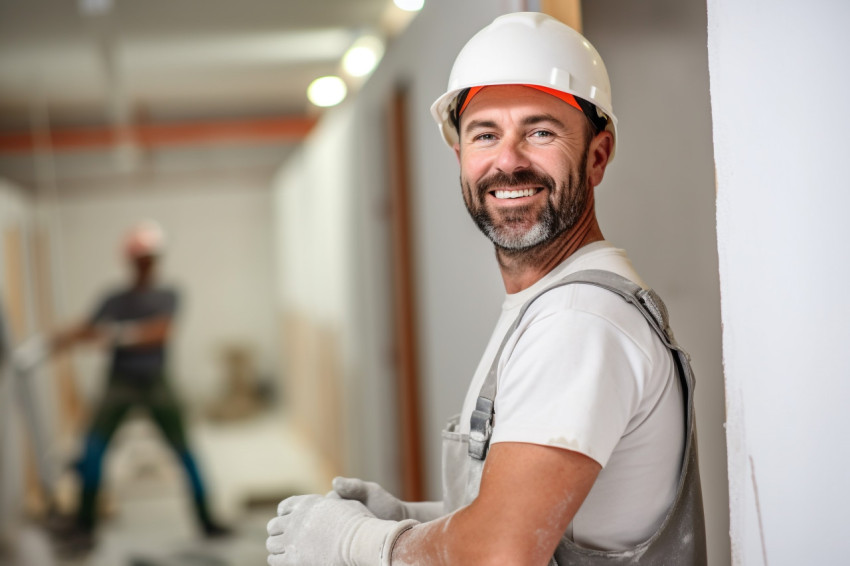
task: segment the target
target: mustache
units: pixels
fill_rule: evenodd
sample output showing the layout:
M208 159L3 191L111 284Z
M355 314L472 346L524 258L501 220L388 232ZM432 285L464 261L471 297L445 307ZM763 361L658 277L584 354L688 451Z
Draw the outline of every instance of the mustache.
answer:
M547 175L530 170L520 170L513 174L509 174L499 171L483 179L476 183L476 188L479 194L484 194L490 191L492 187L506 188L533 185L540 185L552 191L555 187L555 182L553 178Z

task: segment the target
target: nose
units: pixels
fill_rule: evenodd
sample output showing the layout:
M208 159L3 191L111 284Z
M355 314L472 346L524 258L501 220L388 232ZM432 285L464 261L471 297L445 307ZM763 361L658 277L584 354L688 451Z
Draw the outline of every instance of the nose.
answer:
M511 137L503 139L500 147L496 162L496 167L501 171L507 174L511 174L517 171L530 167L530 161L522 146L522 140Z

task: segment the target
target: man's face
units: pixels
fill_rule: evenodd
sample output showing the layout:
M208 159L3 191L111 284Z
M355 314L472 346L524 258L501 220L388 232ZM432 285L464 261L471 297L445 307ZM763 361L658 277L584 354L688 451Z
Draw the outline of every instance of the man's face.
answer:
M587 177L587 151L590 143L586 118L581 112L555 97L528 87L508 85L483 88L469 103L461 117L459 143L455 148L461 167L461 184L466 207L478 227L499 248L510 250L523 250L549 241L573 227L583 212L588 198Z

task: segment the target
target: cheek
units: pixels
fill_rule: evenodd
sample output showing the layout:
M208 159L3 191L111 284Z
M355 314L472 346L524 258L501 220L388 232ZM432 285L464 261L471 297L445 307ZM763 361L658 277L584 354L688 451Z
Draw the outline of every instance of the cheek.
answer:
M580 174L579 168L582 167L582 161L579 155L572 153L565 153L559 152L559 153L539 162L539 166L555 179L568 180Z
M474 181L481 178L486 175L490 168L492 160L484 156L470 151L461 154L460 161L461 174L466 178Z

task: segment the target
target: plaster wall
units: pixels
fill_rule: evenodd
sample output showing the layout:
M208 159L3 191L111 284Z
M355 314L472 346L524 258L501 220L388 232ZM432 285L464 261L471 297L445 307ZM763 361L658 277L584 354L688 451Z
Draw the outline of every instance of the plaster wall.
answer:
M846 55L850 49L845 23L850 19L850 4L823 0L807 3L777 2L769 3L708 0L708 42L717 180L717 234L722 298L723 346L727 399L730 499L733 565L837 564L846 562L846 511L850 505L850 489L846 480L850 451L842 433L850 428L846 401L850 396L850 360L845 353L850 339L850 300L843 286L850 276L847 252L850 230L845 211L850 207L846 175L846 132L850 126L850 111L845 104L831 102L850 87Z

